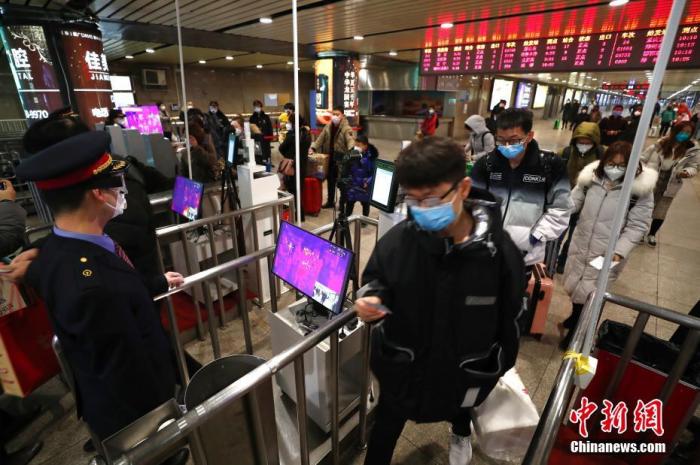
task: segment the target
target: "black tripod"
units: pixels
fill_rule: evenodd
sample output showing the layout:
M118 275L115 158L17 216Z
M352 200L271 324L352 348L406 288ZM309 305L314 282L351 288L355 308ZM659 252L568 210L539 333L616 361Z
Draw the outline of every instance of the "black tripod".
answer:
M340 203L339 208L336 212L336 216L329 238L330 242L335 242L336 244L349 250L353 250L353 243L346 211L347 195L347 191L349 187L349 181L342 177L338 182L338 187L340 191ZM358 270L354 260L350 270L349 277L353 282L353 290L356 292L359 287Z
M224 170L222 171L220 213L224 213L226 201L228 200L231 209L235 210L241 207L238 191L233 176L233 166L227 160Z

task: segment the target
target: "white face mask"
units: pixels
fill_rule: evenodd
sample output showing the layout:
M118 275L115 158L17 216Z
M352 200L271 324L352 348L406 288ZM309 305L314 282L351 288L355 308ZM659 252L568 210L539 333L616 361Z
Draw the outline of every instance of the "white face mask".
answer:
M576 146L577 150L582 154L586 153L593 148L593 144L583 144L577 143Z
M161 105L160 108L160 110L164 111L166 110L166 106L165 105Z
M286 129L287 131L291 131L293 128L292 124L290 123L286 123Z
M113 121L115 121L115 124L122 125L123 125L125 121L124 118L117 118Z
M112 215L112 219L123 214L127 207L127 203L126 196L127 190L125 186L111 189L111 190L116 193L117 198L116 205L113 205L106 201L105 204L113 210Z
M429 112L431 115L434 114L435 110L433 109L429 109Z
M337 116L332 116L331 120L334 125L339 125L341 120L341 117Z
M235 128L235 133L237 136L241 135L242 131L242 129L240 128Z
M260 113L262 110L262 108L260 107L254 107L254 112L256 113Z
M624 176L626 170L624 168L618 167L613 167L605 166L604 171L606 175L609 179L613 181L617 181L619 179Z
M355 145L354 150L360 153L364 153L364 151L361 147L357 146L356 147Z
M641 111L635 111L634 114L634 116L639 116L641 115Z
M216 113L218 110L218 108L216 107L210 106L209 109L211 113Z

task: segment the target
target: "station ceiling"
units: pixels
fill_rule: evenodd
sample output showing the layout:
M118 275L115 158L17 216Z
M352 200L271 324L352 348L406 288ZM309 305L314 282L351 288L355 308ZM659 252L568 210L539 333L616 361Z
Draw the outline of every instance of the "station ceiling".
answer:
M421 48L465 41L494 41L545 36L608 32L631 28L637 29L664 27L673 0L632 0L621 7L611 7L607 0L492 0L487 2L483 0L298 0L301 71L311 71L311 57L316 51L343 50L379 55L391 60L417 62ZM185 63L196 64L201 60L218 67L254 67L261 64L267 69L291 69L292 17L291 0L180 0L180 17L185 47L183 51ZM50 10L87 10L102 21L106 53L112 62L131 54L135 62L171 64L180 63L173 32L177 23L174 0L1 0L6 4L38 7ZM688 0L683 23L700 23L700 0ZM688 84L689 71L670 71L664 82L673 85ZM603 73L589 73L591 83L620 78L615 73L609 78ZM643 71L625 74L642 82L647 77ZM271 24L260 23L262 17L272 19ZM145 54L145 48L154 48L155 54ZM451 28L440 27L446 23L453 23ZM226 60L227 54L235 59Z

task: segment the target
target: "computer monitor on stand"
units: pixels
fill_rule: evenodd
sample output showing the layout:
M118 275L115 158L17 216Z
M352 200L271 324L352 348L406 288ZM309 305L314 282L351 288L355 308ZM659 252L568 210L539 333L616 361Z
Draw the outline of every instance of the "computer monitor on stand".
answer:
M272 269L275 275L307 297L308 302L304 309L304 314L324 315L329 318L342 311L346 293L349 275L354 259L353 252L303 229L286 222L281 222Z

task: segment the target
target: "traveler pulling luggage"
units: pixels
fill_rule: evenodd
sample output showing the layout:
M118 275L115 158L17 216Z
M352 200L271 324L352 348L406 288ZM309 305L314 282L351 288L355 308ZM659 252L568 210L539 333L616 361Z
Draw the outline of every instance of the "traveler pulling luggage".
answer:
M305 214L318 215L321 209L322 199L321 181L314 177L306 177L304 180L305 186L303 194L303 206Z

